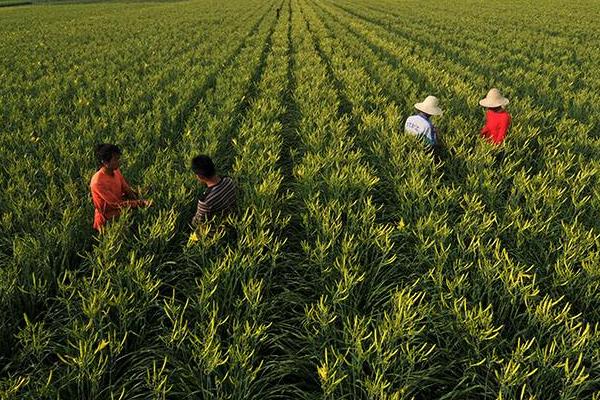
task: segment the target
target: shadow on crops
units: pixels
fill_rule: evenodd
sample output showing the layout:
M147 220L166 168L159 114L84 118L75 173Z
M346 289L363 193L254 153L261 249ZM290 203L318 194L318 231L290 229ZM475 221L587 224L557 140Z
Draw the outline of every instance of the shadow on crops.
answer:
M294 97L297 85L296 77L293 72L296 64L294 44L292 38L292 14L291 1L288 4L288 25L287 34L288 50L286 55L288 59L287 68L287 85L283 96L283 100L285 107L285 112L281 118L281 122L283 127L282 132L283 145L279 163L284 179L282 184L288 187L293 180L293 166L294 162L292 152L299 147L297 145L298 140L297 133L301 116L299 108Z
M424 87L427 92L435 92L437 89L420 73L414 68L408 65L403 64L400 60L383 48L371 42L363 35L359 33L351 27L347 26L336 16L332 14L327 10L321 8L322 11L329 15L330 18L336 21L342 28L348 32L355 38L357 42L366 47L380 60L396 70L399 69L413 82L420 87ZM365 66L368 71L370 76L374 76L372 68ZM331 28L327 22L328 21L322 21L328 28L331 32ZM384 83L381 87L388 88Z
M278 18L276 18L273 24L270 28L267 38L262 49L258 64L252 76L245 92L242 98L243 100L239 102L234 111L232 121L227 131L232 139L237 136L243 122L245 116L250 108L258 93L258 88L266 67L267 58L272 46L272 37L276 26L278 22ZM223 161L223 170L227 170L231 169L233 162L233 153L230 149L232 142L230 141L221 142L221 148L217 150L217 154L223 154L227 155ZM267 13L271 11L272 5Z
M0 8L4 8L17 7L30 5L34 4L30 1L16 1L14 2L10 2L0 3Z
M177 122L172 131L176 133L176 141L182 133L184 128L194 113L194 108L207 93L215 87L219 73L230 66L238 56L241 51L247 44L248 39L255 35L266 16L270 13L272 6L259 19L251 28L234 51L229 54L222 64L218 65L215 69L206 79L203 85L198 88L186 102L176 119Z
M338 116L342 117L345 115L351 116L353 108L352 104L344 94L344 86L335 74L333 70L331 58L326 55L322 48L319 40L314 32L311 28L310 23L307 18L303 15L306 26L316 50L317 53L324 64L327 77L334 87L337 93L337 96L339 100ZM351 119L350 121L351 125L350 129L352 133L356 133L356 123Z
M35 5L74 5L97 4L137 4L142 5L146 3L150 4L155 3L189 3L191 0L34 0L28 3Z

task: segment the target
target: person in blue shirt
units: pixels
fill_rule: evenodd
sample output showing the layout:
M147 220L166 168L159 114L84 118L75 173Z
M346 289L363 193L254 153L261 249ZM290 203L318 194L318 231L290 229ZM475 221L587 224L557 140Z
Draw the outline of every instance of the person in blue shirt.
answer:
M414 104L414 106L418 113L409 117L406 121L405 126L405 132L415 135L420 138L429 146L435 150L440 144L437 130L431 121L431 117L434 116L441 115L443 111L439 108L439 101L437 97L433 96L428 96L423 102Z

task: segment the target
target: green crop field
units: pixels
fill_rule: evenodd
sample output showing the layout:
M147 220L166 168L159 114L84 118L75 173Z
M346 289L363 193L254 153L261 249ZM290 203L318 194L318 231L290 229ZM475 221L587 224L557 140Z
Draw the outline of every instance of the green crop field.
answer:
M446 399L600 399L600 17L600 3L593 0L488 1L472 0L193 0L183 1L53 3L0 8L0 399ZM122 173L155 205L123 214L102 236L94 233L89 181L96 169L94 145L112 141L123 148ZM225 221L191 230L191 221L201 188L189 167L192 156L203 153L213 156L220 171L239 182L238 211ZM404 133L404 122L417 102L431 94L439 97L445 114L435 119L447 146L440 158L431 156L417 139ZM513 124L502 147L491 145L479 137L485 111L477 104L493 86L509 97Z

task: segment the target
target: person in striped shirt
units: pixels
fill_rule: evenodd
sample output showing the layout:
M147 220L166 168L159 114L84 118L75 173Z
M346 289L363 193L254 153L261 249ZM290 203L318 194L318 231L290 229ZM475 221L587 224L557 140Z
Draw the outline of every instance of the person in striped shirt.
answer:
M216 174L216 169L213 162L209 156L205 155L200 155L193 158L191 166L195 174L198 181L207 187L198 201L197 210L192 221L192 227L206 222L215 216L223 216L232 211L236 204L237 196L237 186L231 178L226 176L220 176Z

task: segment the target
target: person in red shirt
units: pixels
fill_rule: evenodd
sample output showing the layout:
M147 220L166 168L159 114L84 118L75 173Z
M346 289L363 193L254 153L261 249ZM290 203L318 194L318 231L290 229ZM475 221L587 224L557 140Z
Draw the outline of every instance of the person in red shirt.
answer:
M92 198L95 209L93 228L100 231L106 223L120 214L122 209L128 207L132 208L141 207L146 207L151 205L151 201L139 199L137 193L133 191L119 170L119 166L121 151L118 146L111 144L101 144L96 147L96 156L100 165L99 169L93 176L90 183Z
M485 125L481 130L481 135L495 144L500 144L502 143L511 124L511 116L504 108L509 102L508 98L503 97L498 89L493 88L488 93L486 97L479 102L480 105L487 108Z

